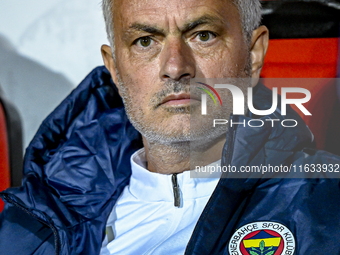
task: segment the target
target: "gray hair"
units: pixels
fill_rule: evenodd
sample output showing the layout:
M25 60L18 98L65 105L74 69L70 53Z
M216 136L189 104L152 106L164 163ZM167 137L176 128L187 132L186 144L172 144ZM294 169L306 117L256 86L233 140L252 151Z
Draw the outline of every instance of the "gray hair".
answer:
M115 54L114 35L113 16L112 10L113 6L113 0L102 0L102 7L104 19L106 26L107 37L109 42L110 42L111 48L113 54L113 58L115 61Z
M259 0L232 0L237 7L239 11L242 22L242 26L244 35L247 42L249 43L250 41L253 30L259 27L261 20L261 4ZM113 5L113 0L102 0L102 6L104 18L106 24L106 28L108 39L110 43L113 54L113 58L115 59L114 52L115 54L114 44L113 15L112 11Z
M233 0L234 3L237 7L239 11L242 23L243 32L246 39L249 44L252 34L252 32L260 26L261 20L261 4L259 0Z

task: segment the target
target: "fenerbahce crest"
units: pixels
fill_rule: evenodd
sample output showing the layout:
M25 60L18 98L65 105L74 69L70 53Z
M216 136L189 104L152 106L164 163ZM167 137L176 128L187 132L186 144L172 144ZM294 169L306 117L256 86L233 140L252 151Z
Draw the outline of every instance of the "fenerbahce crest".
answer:
M230 255L293 255L295 248L295 240L293 235L291 231L285 226L279 223L273 222L264 221L262 222L255 222L247 224L241 227L234 233L229 242L228 246L228 250Z

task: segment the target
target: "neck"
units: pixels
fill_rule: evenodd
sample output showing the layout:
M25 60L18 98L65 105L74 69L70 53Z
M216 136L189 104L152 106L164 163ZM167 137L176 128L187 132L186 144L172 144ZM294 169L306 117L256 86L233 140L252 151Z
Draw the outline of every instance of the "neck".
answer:
M208 144L203 144L191 142L184 142L169 144L163 144L147 141L143 136L143 142L144 144L147 162L147 168L149 171L164 174L168 174L181 173L185 171L195 169L195 166L205 166L214 162L220 159L222 154L222 150L226 140L224 135L224 137L216 140L212 143Z

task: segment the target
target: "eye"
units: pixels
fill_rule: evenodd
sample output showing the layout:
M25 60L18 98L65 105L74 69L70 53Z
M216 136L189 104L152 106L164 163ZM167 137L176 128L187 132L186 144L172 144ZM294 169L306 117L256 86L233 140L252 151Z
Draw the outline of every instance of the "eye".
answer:
M197 35L197 37L200 41L205 42L206 42L216 37L216 35L211 32L207 31L201 31L203 32L199 32Z
M146 37L142 37L136 40L135 44L137 45L145 48L150 46L151 45L153 41L149 36L144 36Z

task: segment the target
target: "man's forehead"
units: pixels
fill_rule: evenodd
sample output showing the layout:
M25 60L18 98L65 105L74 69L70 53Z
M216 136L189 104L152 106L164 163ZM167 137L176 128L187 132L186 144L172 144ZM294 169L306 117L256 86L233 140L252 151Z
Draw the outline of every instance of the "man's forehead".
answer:
M154 22L158 22L162 20L168 20L170 21L174 19L181 20L185 23L189 22L201 17L211 17L211 20L218 19L227 21L238 16L237 8L232 4L232 0L172 0L168 1L150 0L115 0L113 8L115 22L122 22L124 26L132 26L136 19L140 19L141 21Z
M165 5L164 4L169 7L172 6L180 7L182 6L193 7L201 5L203 5L208 1L206 0L170 0L166 1L152 0L112 0L113 3L114 1L114 6L132 6L138 8L147 6L151 8L163 7ZM221 1L226 3L232 0L221 0ZM219 2L219 0L214 0L210 2Z

